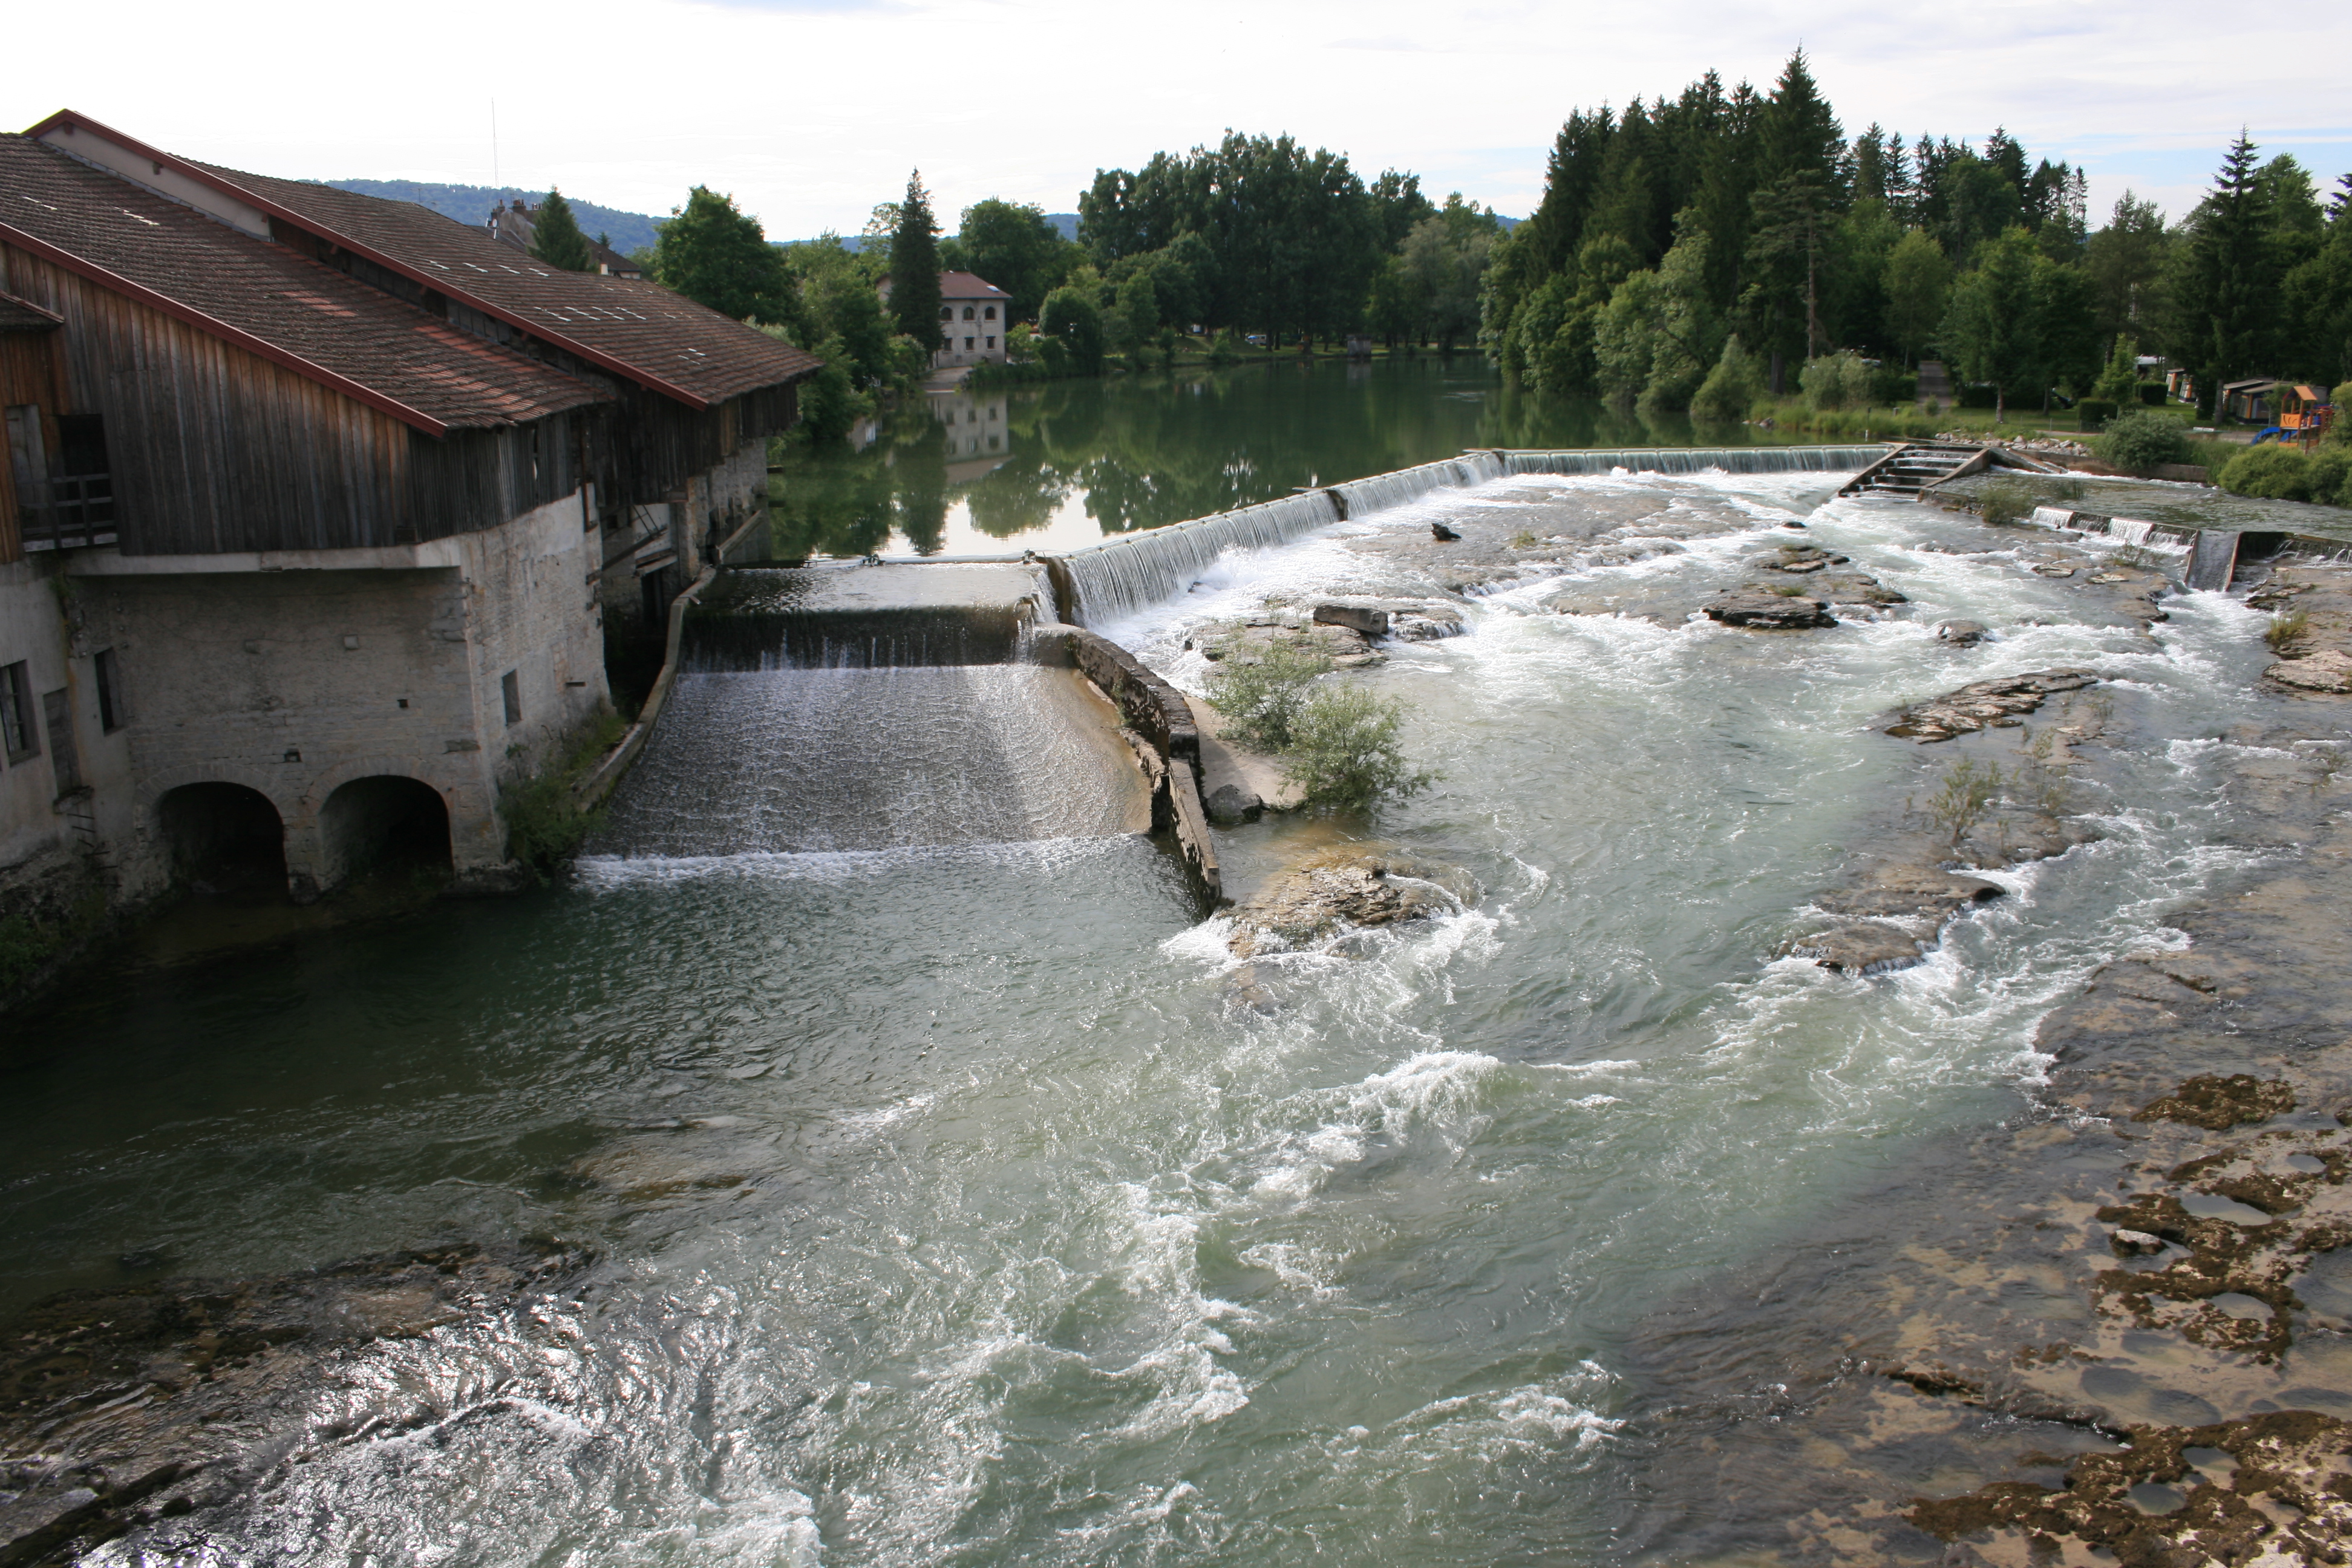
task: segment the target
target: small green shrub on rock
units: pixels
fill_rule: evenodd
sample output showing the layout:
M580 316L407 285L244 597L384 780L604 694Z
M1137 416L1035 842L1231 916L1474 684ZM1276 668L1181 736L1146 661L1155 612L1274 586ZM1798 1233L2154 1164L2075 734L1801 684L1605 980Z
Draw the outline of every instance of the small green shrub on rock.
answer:
M1406 798L1431 785L1437 774L1409 767L1399 736L1402 709L1396 700L1382 701L1358 685L1339 685L1316 691L1305 704L1296 721L1286 773L1301 789L1307 805L1362 812L1384 798Z
M1278 641L1266 645L1258 658L1248 663L1231 649L1208 679L1208 700L1228 722L1227 732L1235 742L1253 750L1276 753L1289 748L1312 681L1333 668L1328 657Z
M2033 498L2023 487L2013 482L2000 481L1989 485L1982 493L1980 513L1985 522L1998 524L2013 524L2021 521L2034 510Z
M2127 472L2146 476L2160 466L2189 462L2191 454L2187 436L2179 421L2153 409L2128 410L2109 421L2105 430L2093 445L2095 452L2103 460Z

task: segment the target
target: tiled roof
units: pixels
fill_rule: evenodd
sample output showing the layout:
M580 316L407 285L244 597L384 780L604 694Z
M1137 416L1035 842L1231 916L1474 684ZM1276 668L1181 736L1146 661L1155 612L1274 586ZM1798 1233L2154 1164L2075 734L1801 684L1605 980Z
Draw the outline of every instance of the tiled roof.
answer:
M0 292L0 331L54 330L62 324L62 318L39 307L4 292Z
M950 271L940 274L940 292L943 298L1006 298L1008 292L968 271Z
M188 165L296 223L589 361L698 406L801 379L821 366L817 358L651 282L551 268L479 229L415 205L309 183L258 175L189 162Z
M290 249L235 230L191 208L96 169L25 136L0 134L0 243L16 245L436 434L450 428L489 428L534 420L606 397L583 381L467 332Z

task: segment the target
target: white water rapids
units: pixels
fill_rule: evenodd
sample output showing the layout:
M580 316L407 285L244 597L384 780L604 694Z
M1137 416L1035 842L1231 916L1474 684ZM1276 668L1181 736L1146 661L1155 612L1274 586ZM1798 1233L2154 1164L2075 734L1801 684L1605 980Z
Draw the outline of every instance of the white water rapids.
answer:
M110 1542L97 1562L507 1564L1474 1563L1606 1561L1671 1419L1628 1374L1628 1336L1943 1131L2013 1115L2035 1092L2034 1024L2105 957L2176 941L2166 916L2270 852L2234 847L2213 770L2263 658L2249 610L2221 595L2183 595L2152 634L2081 620L2069 585L2021 570L2008 536L1923 506L1830 499L1839 475L1514 475L1189 565L1178 595L1097 626L1185 685L1206 675L1192 634L1276 595L1423 591L1408 570L1350 542L1473 515L1540 535L1591 507L1647 515L1613 563L1528 575L1469 602L1467 636L1401 647L1364 680L1409 705L1411 750L1445 775L1380 831L1476 874L1485 896L1452 917L1261 962L1282 1003L1271 1018L1230 1003L1223 919L1195 923L1161 852L1054 805L1051 745L1001 745L979 792L1028 825L960 848L912 829L857 839L855 800L825 805L822 841L761 827L787 800L745 677L705 677L680 708L709 764L642 770L577 883L527 908L466 911L298 994L214 1003L257 1052L311 1038L354 1086L340 1098L257 1102L184 1088L151 1142L95 1169L93 1131L69 1121L38 1131L25 1162L76 1171L85 1229L151 1232L210 1271L282 1268L413 1240L427 1222L583 1238L604 1258L578 1298L355 1354L302 1419L304 1458L226 1511ZM2077 801L2103 837L2000 880L2013 896L1963 919L1920 967L1860 981L1771 954L1877 811L1928 786L1937 754L1866 731L1882 710L1988 676L2065 666L2098 668L2119 731L2143 737L2116 788ZM1795 636L1551 612L1559 595L1613 584L1712 584L1794 520L1912 603ZM954 715L839 687L792 732L892 759L866 774L913 780ZM1223 836L1229 879L1257 875L1318 827L1269 823ZM265 1188L212 1173L273 1149L335 1151L342 1174L294 1160ZM448 998L404 1008L387 977L431 972ZM1995 641L1954 649L1931 629L1957 616L1998 628Z

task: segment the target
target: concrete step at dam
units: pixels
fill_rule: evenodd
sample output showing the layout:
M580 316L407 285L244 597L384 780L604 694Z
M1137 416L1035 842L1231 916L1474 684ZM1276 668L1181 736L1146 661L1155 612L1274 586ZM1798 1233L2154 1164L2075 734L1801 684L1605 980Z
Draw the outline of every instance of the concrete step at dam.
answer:
M796 568L730 570L712 584L687 617L682 669L698 673L795 668L873 668L1001 664L1018 660L1024 634L1036 622L1055 620L1051 590L1043 565L1011 563L824 563Z

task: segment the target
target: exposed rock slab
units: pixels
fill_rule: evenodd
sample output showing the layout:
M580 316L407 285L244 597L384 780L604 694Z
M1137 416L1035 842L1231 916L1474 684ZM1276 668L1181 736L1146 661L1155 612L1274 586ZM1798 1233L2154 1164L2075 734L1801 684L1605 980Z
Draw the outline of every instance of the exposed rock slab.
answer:
M1454 912L1478 896L1475 882L1465 870L1397 847L1359 843L1318 851L1274 876L1254 898L1232 910L1231 951L1244 958L1310 946L1351 930L1383 927Z
M1997 678L1971 683L1951 693L1902 710L1883 727L1885 733L1927 743L1948 740L1956 735L2017 722L2024 715L2037 711L2051 695L2089 688L2100 679L2094 670L2055 669Z
M1823 600L1752 587L1726 590L1699 607L1707 618L1726 625L1757 630L1796 630L1836 626L1836 621Z
M238 1281L169 1279L149 1285L68 1292L35 1305L0 1332L0 1563L70 1562L84 1549L154 1521L217 1505L262 1482L279 1465L300 1460L302 1444L336 1441L350 1434L310 1432L300 1422L308 1397L332 1383L340 1358L372 1342L413 1338L454 1322L502 1311L565 1286L585 1259L563 1248L458 1247L365 1257L326 1269Z
M1211 819L1223 824L1255 819L1263 810L1295 811L1303 802L1303 791L1287 774L1279 759L1243 748L1224 738L1223 715L1206 702L1187 697L1200 736L1201 790Z

